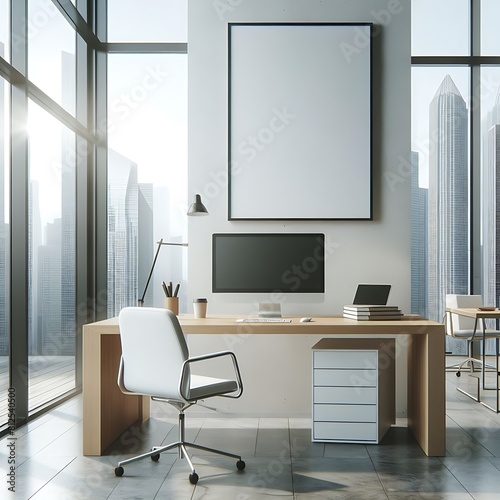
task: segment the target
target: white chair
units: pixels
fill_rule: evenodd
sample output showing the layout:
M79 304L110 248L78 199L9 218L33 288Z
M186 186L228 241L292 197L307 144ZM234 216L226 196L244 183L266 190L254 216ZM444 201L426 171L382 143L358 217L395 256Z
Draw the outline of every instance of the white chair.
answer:
M199 400L216 396L239 397L242 393L243 387L236 357L232 352L224 351L190 358L185 338L177 318L171 311L164 309L137 307L129 307L122 310L119 315L119 322L122 353L118 377L118 385L125 394L150 396L154 400L166 402L175 407L179 414L179 440L166 446L154 446L150 452L119 462L115 470L116 476L122 476L124 472L123 466L149 456L153 461L158 461L162 452L178 447L180 458L186 458L192 471L188 478L192 484L196 484L199 477L186 450L188 447L219 454L237 459L237 470L243 470L246 464L240 456L185 441L184 411ZM223 379L191 374L191 370L195 364L201 369L204 361L225 357L231 359L234 372L234 379Z
M474 332L475 320L472 318L446 312L445 316L446 334L454 338L459 339L466 340L468 357L462 362L446 366L447 369L456 367L458 370L456 374L460 378L462 368L468 365L471 372L473 372L475 363L480 366L482 365L482 360L472 357L472 347L474 341L481 341L483 337L482 322L478 321L476 332ZM483 305L481 295L469 295L447 294L445 298L445 304L446 308L476 308ZM500 336L500 331L486 329L486 338L494 338L498 339ZM487 368L494 368L489 366Z

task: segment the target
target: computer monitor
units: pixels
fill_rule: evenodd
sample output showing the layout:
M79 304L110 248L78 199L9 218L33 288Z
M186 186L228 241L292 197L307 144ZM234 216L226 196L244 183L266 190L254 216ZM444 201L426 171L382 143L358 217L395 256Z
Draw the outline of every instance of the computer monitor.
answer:
M392 285L384 284L359 284L357 288L353 303L359 305L386 305L390 291Z
M217 293L251 293L255 292L272 293L276 292L293 293L325 293L325 235L321 233L220 233L213 235L212 255L213 261L212 274L212 292Z

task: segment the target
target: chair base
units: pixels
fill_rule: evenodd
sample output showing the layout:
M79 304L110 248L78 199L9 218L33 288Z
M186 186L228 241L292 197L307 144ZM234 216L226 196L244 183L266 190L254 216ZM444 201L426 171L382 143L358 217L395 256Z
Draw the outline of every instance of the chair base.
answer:
M470 357L462 361L446 366L445 368L448 372L455 368L458 370L456 374L459 378L462 371L466 365L469 365L469 371L472 373L476 371L481 371L481 368L483 364L483 361L479 359ZM487 364L486 363L485 368L495 370L495 366ZM476 370L474 366L474 362L478 365L478 369Z
M150 451L134 457L119 462L115 470L115 475L119 477L123 476L124 472L123 466L142 459L149 457L155 462L159 460L160 454L177 447L179 454L179 458L185 458L188 463L191 470L189 477L189 481L195 485L198 481L199 477L189 456L186 449L188 447L229 457L237 459L236 466L239 471L244 470L246 463L242 460L240 455L235 454L189 442L184 439L185 432L184 421L184 412L179 412L179 440L166 446L155 446Z
M223 451L199 445L194 443L184 441L182 442L178 441L165 446L153 447L151 451L135 457L119 462L117 467L115 469L115 475L119 477L124 474L123 466L136 461L149 457L154 461L158 461L161 453L165 452L173 448L178 448L180 458L185 458L189 465L191 472L189 479L192 484L196 484L199 477L189 456L186 449L188 447L197 449L237 459L236 465L238 470L243 470L246 464L241 458L241 456Z

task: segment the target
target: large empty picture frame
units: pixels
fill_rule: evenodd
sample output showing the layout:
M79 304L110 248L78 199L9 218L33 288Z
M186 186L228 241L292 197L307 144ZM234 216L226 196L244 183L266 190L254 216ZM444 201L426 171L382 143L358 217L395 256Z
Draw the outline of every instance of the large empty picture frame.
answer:
M331 219L368 220L372 218L372 70L371 23L349 24L278 24L229 24L228 48L229 73L229 200L228 219Z

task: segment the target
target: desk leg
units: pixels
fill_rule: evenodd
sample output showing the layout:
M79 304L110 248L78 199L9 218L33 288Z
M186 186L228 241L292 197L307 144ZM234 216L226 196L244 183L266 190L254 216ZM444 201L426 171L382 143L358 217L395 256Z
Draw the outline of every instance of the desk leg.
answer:
M408 426L427 456L445 456L445 450L445 346L444 335L422 333L410 335L408 355Z
M83 345L83 449L83 455L101 455L101 407L100 403L101 399L101 372L100 368L101 362L101 349L100 336L87 331L90 327L84 326Z
M499 414L500 412L500 402L499 398L500 386L500 382L499 349L499 337L495 338L495 375L496 383L495 387L486 387L486 381L485 377L486 367L486 350L485 333L484 335L485 330L484 319L483 322L483 368L482 366L483 374L483 390L494 390L496 394L496 403L494 408L483 401L480 401L483 405Z
M85 338L83 356L84 360L83 417L83 455L101 455L126 429L139 420L144 421L149 418L149 398L145 397L124 395L119 389L117 383L118 366L121 354L121 348L119 336L115 335L100 335L93 336L87 335Z

